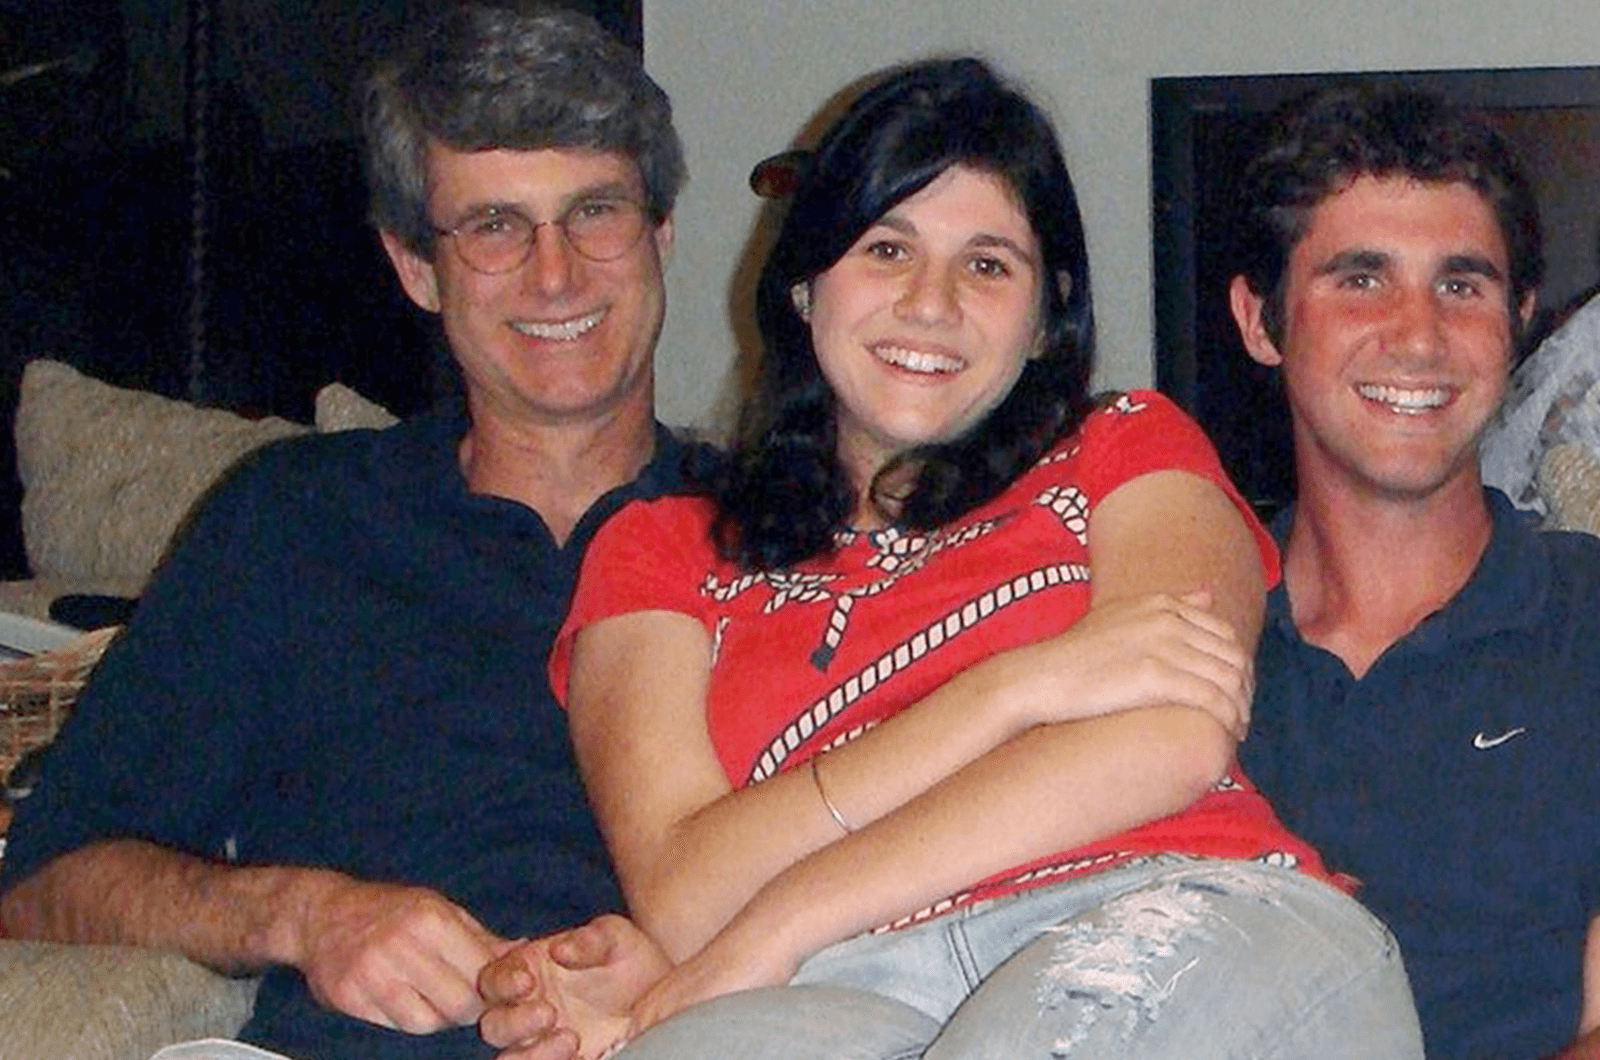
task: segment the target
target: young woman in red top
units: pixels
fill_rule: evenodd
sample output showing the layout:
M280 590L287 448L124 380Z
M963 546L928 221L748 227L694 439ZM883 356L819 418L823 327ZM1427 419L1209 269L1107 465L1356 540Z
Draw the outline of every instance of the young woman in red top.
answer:
M708 494L630 505L596 536L551 672L568 704L577 757L635 920L675 965L628 1013L629 1060L700 1057L1421 1057L1415 1019L1393 938L1328 878L1315 853L1286 832L1233 764L1250 710L1251 654L1277 555L1195 425L1152 391L1090 401L1090 282L1073 189L1047 118L977 60L953 59L895 69L851 106L812 154L760 282L758 315L766 347L760 387L723 476Z

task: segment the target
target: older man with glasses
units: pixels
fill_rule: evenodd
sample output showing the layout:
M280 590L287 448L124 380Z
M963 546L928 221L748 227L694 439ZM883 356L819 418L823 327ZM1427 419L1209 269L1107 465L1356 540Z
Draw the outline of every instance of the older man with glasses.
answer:
M494 1053L477 1035L479 970L514 939L550 933L621 905L543 669L586 543L603 519L629 498L675 488L688 452L654 421L652 356L664 313L663 269L683 167L667 99L631 54L577 16L452 4L368 80L363 101L374 222L406 293L438 315L464 383L465 401L390 430L303 439L263 452L227 480L191 522L45 762L42 780L17 808L0 902L6 932L14 936L172 948L221 971L266 974L244 1040L294 1057L470 1058ZM224 1043L180 1046L182 1056L262 1054Z

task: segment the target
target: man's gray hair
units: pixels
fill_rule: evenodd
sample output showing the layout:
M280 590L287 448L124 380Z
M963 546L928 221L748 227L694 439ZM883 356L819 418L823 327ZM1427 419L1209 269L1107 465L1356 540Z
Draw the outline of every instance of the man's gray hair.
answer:
M372 221L426 258L432 255L436 234L427 212L427 153L430 142L458 151L583 148L625 155L638 165L650 214L658 222L668 217L687 174L667 95L645 72L639 57L582 14L527 4L521 9L472 3L450 6L419 28L395 55L377 64L362 86L361 105Z

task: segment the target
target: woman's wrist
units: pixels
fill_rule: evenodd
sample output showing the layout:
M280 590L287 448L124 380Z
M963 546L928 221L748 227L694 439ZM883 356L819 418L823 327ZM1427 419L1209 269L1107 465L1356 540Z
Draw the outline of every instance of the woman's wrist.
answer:
M762 902L758 896L727 924L694 959L710 959L744 969L752 985L781 985L787 982L804 959L827 942L808 944L794 928L801 917L787 914L773 901Z
M821 760L826 756L825 752L813 756L808 763L809 773L822 805L842 833L847 835L855 831L855 829L838 806L830 796L821 776L820 769Z
M989 676L996 685L989 697L998 704L1004 715L1000 723L1004 726L993 745L1006 742L1033 728L1059 719L1060 705L1052 700L1060 695L1059 660L1056 653L1047 654L1043 642L1014 648L994 658L995 672Z

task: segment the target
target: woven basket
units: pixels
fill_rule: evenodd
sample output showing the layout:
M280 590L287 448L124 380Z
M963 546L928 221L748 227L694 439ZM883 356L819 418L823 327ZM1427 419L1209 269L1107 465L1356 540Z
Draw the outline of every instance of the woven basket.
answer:
M86 634L56 649L22 659L0 663L0 780L4 779L23 756L53 739L75 702L90 673L120 627L113 626Z

